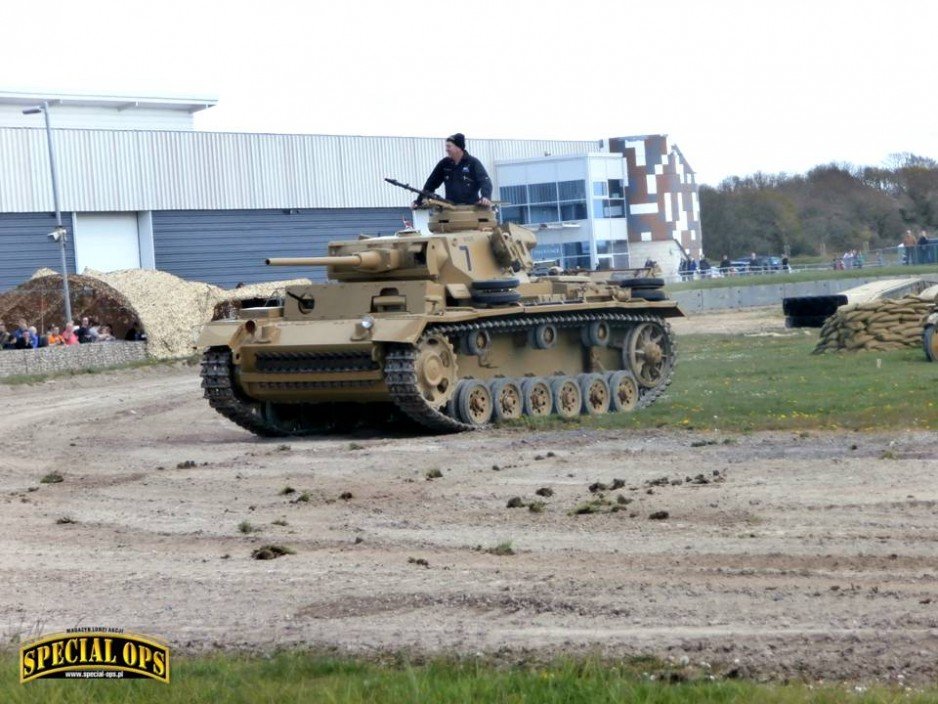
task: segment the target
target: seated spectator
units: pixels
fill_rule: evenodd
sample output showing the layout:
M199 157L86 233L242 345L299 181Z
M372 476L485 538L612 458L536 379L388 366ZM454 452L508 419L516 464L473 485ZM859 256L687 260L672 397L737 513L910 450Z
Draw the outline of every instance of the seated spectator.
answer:
M113 341L116 339L111 332L110 326L104 325L100 327L96 340L98 342L104 342Z
M64 331L62 334L62 344L69 347L80 343L72 322L67 323Z
M33 349L38 349L40 340L37 329L33 326L28 327L29 339L29 346Z
M61 332L59 326L52 326L52 327L47 337L47 346L57 346L63 344Z
M12 336L6 329L5 323L0 322L0 349L7 349L13 345Z

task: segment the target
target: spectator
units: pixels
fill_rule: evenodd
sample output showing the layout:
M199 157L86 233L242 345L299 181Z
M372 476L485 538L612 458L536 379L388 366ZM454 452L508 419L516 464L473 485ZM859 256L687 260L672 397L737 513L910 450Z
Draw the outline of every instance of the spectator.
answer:
M38 349L40 340L37 329L33 326L28 327L29 339L29 346L33 349Z
M88 317L86 316L81 318L81 324L75 331L79 341L81 344L96 342L97 328L92 326Z
M72 322L67 323L64 331L62 335L62 344L69 347L80 343Z
M20 350L24 347L20 344L22 339L26 334L28 330L28 327L25 319L19 319L17 327L12 334L12 341L14 346Z
M724 254L720 262L719 268L721 272L724 276L728 275L732 267L732 263L727 254Z
M709 278L711 273L710 271L712 267L708 259L704 255L699 261L698 269L700 273L701 278Z
M697 271L698 266L696 261L691 257L688 261L687 270L689 280L693 280Z
M904 256L903 263L908 265L914 263L914 255L917 242L910 230L906 230L906 232L902 239L901 244L903 248L903 254Z
M63 344L61 332L59 326L53 326L48 334L47 343L48 346L57 346Z
M929 241L924 230L923 229L917 242L917 250L916 263L921 264L925 264L930 263L931 258L929 255Z
M96 342L104 342L113 341L116 339L111 332L110 326L105 325L100 327L97 337Z
M0 322L0 349L7 349L11 347L13 343L12 336L6 329L5 323Z
M751 252L750 257L748 261L748 270L753 273L759 269L759 261L755 252Z
M790 273L791 269L788 256L783 256L781 260L781 267L782 271Z

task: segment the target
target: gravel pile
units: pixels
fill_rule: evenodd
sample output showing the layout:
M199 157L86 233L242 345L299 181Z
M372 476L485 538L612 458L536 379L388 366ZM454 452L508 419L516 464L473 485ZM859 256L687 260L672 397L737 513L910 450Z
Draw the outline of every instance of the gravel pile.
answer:
M921 346L923 330L926 318L936 309L936 291L934 287L919 294L911 294L898 299L880 300L842 306L826 320L820 331L820 339L814 351L815 354L831 351L848 350L871 350L880 351Z

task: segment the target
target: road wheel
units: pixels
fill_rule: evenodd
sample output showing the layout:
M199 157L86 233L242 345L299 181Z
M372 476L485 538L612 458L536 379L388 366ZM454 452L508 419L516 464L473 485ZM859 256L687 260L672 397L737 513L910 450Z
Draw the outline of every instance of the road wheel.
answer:
M575 380L569 377L562 376L555 379L551 384L551 389L554 399L554 407L555 413L563 418L574 418L580 415L583 403L580 387Z
M602 374L580 374L577 378L583 400L582 412L587 415L599 415L608 412L610 405L610 389Z
M519 419L523 414L524 408L524 402L520 385L513 379L496 379L490 383L490 389L493 401L493 417L495 421Z
M607 374L607 383L610 389L610 407L613 412L629 412L634 410L639 400L639 387L634 377L630 371L621 370Z
M458 417L462 422L478 427L486 425L492 419L493 409L492 395L487 385L481 380L469 379L460 385L460 391L456 406Z
M546 416L551 414L553 409L553 396L550 384L543 379L535 377L525 379L522 384L523 409L525 414L529 416L536 417Z

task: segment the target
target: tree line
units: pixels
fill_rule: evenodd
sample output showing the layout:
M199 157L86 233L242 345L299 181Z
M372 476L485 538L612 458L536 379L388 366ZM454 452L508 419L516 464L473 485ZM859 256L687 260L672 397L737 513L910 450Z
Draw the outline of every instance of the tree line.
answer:
M923 230L929 233L938 231L938 161L908 153L892 155L883 167L860 166L833 163L819 166L802 175L756 173L752 176L727 178L715 188L703 185L699 190L701 221L706 253L712 258L727 253L733 258L754 251L761 254L831 255L854 249L876 249L898 245L906 231L911 230L917 238Z

